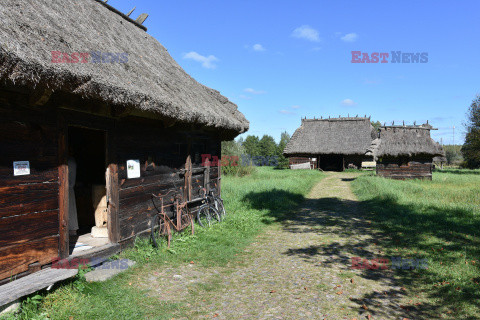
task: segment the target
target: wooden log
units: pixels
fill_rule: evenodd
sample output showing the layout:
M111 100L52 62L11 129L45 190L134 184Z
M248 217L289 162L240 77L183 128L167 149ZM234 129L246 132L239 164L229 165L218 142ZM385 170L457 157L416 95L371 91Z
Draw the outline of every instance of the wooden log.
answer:
M17 215L22 215L37 212L55 210L59 208L58 197L59 187L57 183L41 183L43 184L22 185L18 186L0 187L0 193L2 196L0 199L0 218L2 218Z
M0 165L0 184L2 187L11 186L16 186L24 184L30 184L52 182L58 182L58 169L56 165L50 164L46 167L41 168L37 161L33 160L34 161L30 161L30 175L18 176L13 176L13 163L8 161L7 165Z
M58 256L59 237L57 236L50 237L44 238L18 245L8 247L0 249L0 279L4 279L28 270L28 265L38 262L43 265L53 262L51 261Z
M107 182L108 204L108 221L107 223L109 238L111 242L116 243L120 240L120 234L119 209L120 208L119 201L119 194L118 171L118 167L116 163L112 163L108 166L107 173Z
M5 305L25 296L49 287L54 284L63 280L74 277L78 273L78 269L54 269L48 268L17 280L1 286L0 295L0 306Z
M58 142L58 165L59 187L58 197L59 219L59 258L66 258L69 254L69 232L68 228L69 224L69 181L68 177L69 173L68 166L68 128L63 117L59 117L58 120L59 135Z
M0 219L0 239L0 248L3 247L24 243L49 236L55 236L59 234L59 210L51 210L53 211L40 212L24 215L14 216Z

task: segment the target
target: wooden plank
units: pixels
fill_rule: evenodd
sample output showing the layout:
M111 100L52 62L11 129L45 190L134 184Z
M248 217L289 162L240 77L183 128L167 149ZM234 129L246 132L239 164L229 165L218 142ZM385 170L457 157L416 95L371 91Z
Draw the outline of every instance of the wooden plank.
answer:
M108 201L108 221L107 223L109 239L111 243L116 243L120 240L119 219L119 195L118 172L118 167L116 163L110 163L107 170L107 175L106 179L107 183Z
M59 133L58 144L58 165L59 187L58 205L59 211L59 255L61 259L69 256L69 232L68 228L69 224L69 184L68 155L68 128L63 117L59 117L58 122Z
M166 182L178 180L180 179L179 174L180 172L177 170L176 172L170 173L159 174L147 176L142 176L141 178L131 179L127 179L125 175L122 179L119 172L119 184L121 189L125 189L138 186L145 185L157 184L160 182L166 183Z
M57 209L52 211L41 212L24 215L9 217L0 219L0 239L0 248L3 247L24 243L49 236L55 236L59 234L59 217L58 219L59 212Z
M150 199L152 193L157 193L155 194L161 193L165 190L169 190L172 186L183 187L184 180L179 179L177 180L171 180L163 181L165 180L156 181L150 184L146 185L141 184L127 188L122 188L120 191L120 201L123 201L132 198L146 197Z
M17 186L1 187L0 190L1 197L0 198L0 218L16 215L29 214L29 213L54 210L58 209L58 189L59 187L57 183L44 183L40 184L24 185Z
M0 306L8 304L18 299L46 288L56 283L73 277L77 275L78 271L77 269L54 269L48 268L8 283L0 287Z
M217 194L220 198L221 196L221 167L219 164L217 168L218 172L217 177L218 178L217 183Z
M121 246L118 244L110 243L100 247L95 247L89 250L79 252L66 258L66 261L72 261L73 259L94 260L98 261L99 260L106 260L110 257L120 252Z
M40 163L35 160L30 161L30 175L18 176L13 176L13 163L9 162L4 165L0 165L0 185L4 187L9 186L14 186L24 184L29 184L51 182L58 182L58 170L56 164L48 164L48 166L44 166L39 164Z
M205 167L206 165L204 176L204 188L206 188L206 190L207 194L210 190L210 162L207 158L206 162Z
M53 262L51 261L58 256L59 240L58 236L53 236L22 244L8 247L0 249L0 279L4 279L28 270L28 265L37 262L43 265Z

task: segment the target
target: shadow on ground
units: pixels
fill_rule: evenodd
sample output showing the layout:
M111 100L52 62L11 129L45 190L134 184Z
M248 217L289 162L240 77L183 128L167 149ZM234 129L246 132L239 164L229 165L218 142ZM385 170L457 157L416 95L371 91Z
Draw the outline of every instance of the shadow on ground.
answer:
M300 195L278 190L267 192L247 194L243 199L256 209L266 210L265 222L282 222L285 230L294 233L312 233L332 235L343 240L329 243L290 249L285 252L286 255L294 255L306 261L317 262L316 256L328 257L321 265L327 266L332 265L340 266L345 271L352 269L351 257L359 257L368 259L397 257L391 253L403 249L416 252L416 256L402 256L408 258L449 261L457 261L456 254L463 248L469 248L468 256L477 258L480 254L480 242L467 235L475 235L480 229L480 219L457 219L470 214L462 210L447 210L437 206L422 207L401 205L393 198L378 198L362 202L336 198L304 199L303 204L299 211L288 206L289 200L297 203L302 200ZM396 309L401 308L405 317L412 319L440 319L442 314L447 318L456 318L452 315L445 316L446 304L450 307L462 305L468 310L478 310L480 306L480 297L478 287L473 278L471 284L464 284L460 290L453 285L432 286L444 280L436 269L394 270L386 270L363 269L359 275L364 278L380 282L385 291L369 293L358 299L352 300L356 303L359 311L366 305L374 318L388 316L384 311L390 307ZM424 293L428 298L429 303L400 305L399 300L409 294L402 287L414 288L420 285L431 285L431 290ZM451 244L442 248L433 248L424 239L432 234ZM465 310L462 319L477 319L474 315ZM354 179L344 179L349 182Z

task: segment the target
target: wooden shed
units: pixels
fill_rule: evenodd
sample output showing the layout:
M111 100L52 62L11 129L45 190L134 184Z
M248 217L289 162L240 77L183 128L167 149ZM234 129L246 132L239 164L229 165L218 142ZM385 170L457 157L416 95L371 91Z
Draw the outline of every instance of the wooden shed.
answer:
M285 148L284 155L290 159L298 162L298 158L315 159L316 162L314 167L324 170L337 171L342 171L348 168L361 168L362 161L369 161L373 157L364 155L376 136L375 130L367 117L342 117L344 118L312 119L302 119L301 125L294 133L291 139Z
M217 92L197 82L178 65L160 43L147 33L144 27L101 1L91 0L64 1L4 0L0 12L0 148L2 154L0 160L0 282L36 271L52 263L57 257L66 258L88 251L90 258L96 252L115 252L149 230L151 217L156 211L152 203L152 193L159 194L175 189L189 197L196 197L206 182L220 190L220 169L205 170L201 165L202 153L220 157L222 140L229 140L248 129L249 123L235 105ZM96 226L95 213L101 201L105 201L106 238L96 238L90 242L81 240ZM74 189L78 221L78 236L69 236L69 214L72 201L69 188ZM188 159L192 161L191 184L185 185L185 165ZM72 173L71 158L75 159L77 175L74 187L68 177ZM79 239L88 250L82 252Z
M440 144L434 141L430 135L430 131L435 130L429 123L421 125L400 125L384 126L380 128L378 138L374 140L367 154L374 156L377 162L376 167L377 175L384 177L395 179L432 179L432 174L433 166L432 162L434 157L444 155L443 149Z

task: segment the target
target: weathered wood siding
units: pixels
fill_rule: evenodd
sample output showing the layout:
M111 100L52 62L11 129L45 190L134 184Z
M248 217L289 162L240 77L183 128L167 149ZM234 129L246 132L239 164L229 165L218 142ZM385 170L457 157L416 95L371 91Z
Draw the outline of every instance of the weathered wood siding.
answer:
M306 163L310 163L311 166L313 166L313 169L317 169L317 160L311 160L311 159L316 157L310 157L312 158L307 157L290 157L288 158L289 162L289 165L301 164Z
M192 198L196 198L200 195L204 180L204 170L198 170L201 165L201 154L210 154L217 157L220 152L220 139L197 130L197 132L175 127L166 129L152 125L130 123L119 125L116 134L116 145L119 173L119 214L120 242L131 240L137 235L149 230L151 218L157 211L152 200L152 194L161 195L169 195L163 199L165 205L173 203L175 191L183 194L184 182L183 171L188 154L191 156L193 166L192 181ZM140 160L141 166L141 178L127 179L126 160ZM213 187L218 171L215 167L210 169L210 180ZM160 207L160 200L156 199L155 204Z
M47 264L54 258L58 256L59 240L59 203L58 196L59 190L58 179L56 118L43 115L44 120L40 121L41 115L36 118L34 113L29 113L20 117L18 110L10 110L6 108L0 108L0 149L2 153L0 160L0 280L27 271L29 265L34 263ZM13 161L30 161L30 175L14 176L13 171Z
M386 177L387 178L403 180L408 179L423 179L432 180L432 164L431 160L418 159L407 161L409 160L387 159L383 159L378 161L377 160L376 171L378 176Z

